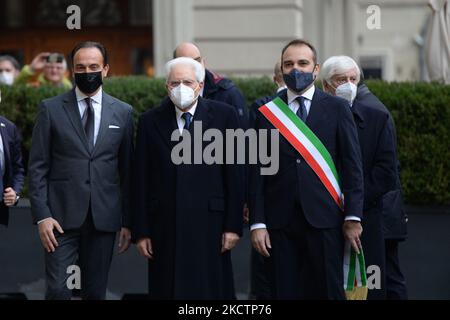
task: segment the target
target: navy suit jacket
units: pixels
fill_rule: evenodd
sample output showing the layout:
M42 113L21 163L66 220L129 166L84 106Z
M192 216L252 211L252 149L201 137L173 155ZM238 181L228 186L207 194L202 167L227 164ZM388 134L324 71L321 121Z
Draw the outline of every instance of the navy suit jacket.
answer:
M205 70L205 81L203 94L203 98L212 100L217 101L228 104L234 107L238 115L239 123L240 128L246 129L248 126L248 113L245 99L242 94L232 81L208 70Z
M0 133L2 138L5 163L5 170L3 178L3 185L4 189L11 187L19 196L22 190L24 182L24 169L22 161L21 146L21 136L16 126L10 121L0 115ZM2 201L0 204L0 224L8 225L9 217L9 210ZM1 190L2 193L5 190Z
M250 176L249 203L251 224L260 223L265 223L269 229L277 229L286 227L289 223L292 215L297 214L300 207L303 211L306 219L314 228L335 228L341 226L345 216L356 216L362 218L363 200L363 175L360 150L357 133L352 114L347 102L342 99L331 96L316 88L306 123L328 150L336 166L341 182L341 189L345 196L345 207L343 213L339 208L315 173L288 141L280 135L279 149L279 171L273 176L260 176L260 164L252 166ZM255 129L274 129L273 125L258 111L255 120ZM287 91L283 90L278 95L287 103ZM266 102L260 100L260 105Z
M391 239L405 239L407 235L407 216L406 212L403 208L402 191L400 180L400 173L401 167L397 156L397 152L395 152L396 174L396 181L394 190L388 193L386 193L381 201L383 209L383 224L385 237ZM393 138L394 148L396 149L397 142L395 125L392 116L386 107L368 88L365 84L358 85L358 90L355 102L370 108L375 109L388 114L387 130L390 131ZM377 191L371 194L377 195Z
M397 164L395 145L395 138L389 124L389 114L381 110L369 107L360 103L356 100L351 108L357 128L363 163L364 179L364 211L366 211L379 206L380 197L396 187L397 179L397 172L396 168Z

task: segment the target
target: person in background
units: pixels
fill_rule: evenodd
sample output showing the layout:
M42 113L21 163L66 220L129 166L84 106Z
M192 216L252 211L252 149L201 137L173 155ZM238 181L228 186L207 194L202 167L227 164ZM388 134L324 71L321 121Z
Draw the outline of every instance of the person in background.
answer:
M355 99L357 92L357 85L360 80L360 69L354 60L347 56L333 56L326 60L322 67L322 79L324 91L332 95L338 96L348 101L357 127L363 162L364 180L364 212L362 242L367 267L372 266L378 266L381 273L381 285L368 291L368 300L386 300L386 276L385 249L383 231L382 196L395 188L397 176L397 162L394 135L389 126L389 113L370 107Z
M383 209L383 233L385 241L386 281L386 298L389 300L408 300L406 281L401 268L398 250L399 243L406 240L407 236L407 222L408 218L403 207L403 200L400 176L401 167L396 151L397 176L395 189L384 195L381 200ZM394 135L394 143L397 147L396 129L393 118L391 114L384 104L372 93L364 82L363 72L357 89L355 101L386 113L389 115L388 123L389 129Z
M248 127L248 114L245 100L242 94L232 81L206 68L206 61L202 56L199 48L194 43L185 42L180 44L175 48L173 58L184 57L189 57L201 63L205 71L204 87L200 93L200 96L204 98L229 104L235 108L238 114L240 127L244 129Z
M14 82L20 71L20 66L17 60L13 57L9 55L0 55L0 85L3 85L12 86Z
M0 115L0 198L0 225L8 226L9 216L9 208L17 204L24 184L24 169L22 159L21 148L22 138L18 129L13 123L4 117ZM0 103L1 101L1 90L0 92Z
M35 57L30 65L25 65L17 77L15 83L18 84L27 84L34 87L39 87L44 85L60 87L66 89L72 89L72 84L66 76L67 68L67 64L64 54L44 52L39 54Z
M287 87L284 81L281 66L281 62L279 61L275 64L274 69L273 81L277 86L277 93L287 88Z

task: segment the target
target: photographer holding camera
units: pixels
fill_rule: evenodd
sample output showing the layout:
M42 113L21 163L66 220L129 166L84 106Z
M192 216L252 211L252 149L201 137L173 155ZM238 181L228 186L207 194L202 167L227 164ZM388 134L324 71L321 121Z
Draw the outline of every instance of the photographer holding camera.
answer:
M35 57L30 65L25 65L22 69L15 82L15 84L27 84L34 87L38 87L44 85L48 85L62 87L66 89L72 89L72 84L66 76L67 64L63 54L44 52L39 54Z

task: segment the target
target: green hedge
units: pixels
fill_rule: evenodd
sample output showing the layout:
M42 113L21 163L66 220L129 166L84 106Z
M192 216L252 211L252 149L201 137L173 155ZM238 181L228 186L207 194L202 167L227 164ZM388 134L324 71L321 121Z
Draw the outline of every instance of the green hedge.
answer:
M391 111L396 123L398 138L399 155L402 167L402 183L407 203L412 204L443 205L450 205L450 87L438 84L414 83L387 83L379 81L367 81L368 86ZM24 137L24 152L27 156L31 141L31 135L38 104L43 99L61 93L61 89L49 88L34 89L21 86L11 88L1 86L2 96L2 102L0 106L0 113L16 123L21 130ZM151 107L156 106L165 94L164 80L160 79L150 79L143 77L118 77L109 79L105 82L105 91L130 104L134 107L136 116ZM233 79L243 93L249 105L256 99L274 92L275 88L270 78L258 79Z
M396 124L399 156L402 168L401 175L402 185L404 189L408 203L416 204L450 205L450 86L435 83L431 84L423 83L392 83L388 84L376 81L368 84L373 93L386 105L391 112Z

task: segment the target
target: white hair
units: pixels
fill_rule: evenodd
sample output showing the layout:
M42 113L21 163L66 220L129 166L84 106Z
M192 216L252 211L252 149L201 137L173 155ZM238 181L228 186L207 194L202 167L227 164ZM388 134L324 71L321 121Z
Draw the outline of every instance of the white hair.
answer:
M165 67L166 69L166 78L168 78L173 68L176 66L182 65L189 66L195 71L196 80L199 82L203 82L205 77L205 70L202 64L191 58L185 57L180 57L174 59L167 62Z
M356 70L357 82L359 82L361 73L359 68L356 62L350 57L341 55L342 56L333 56L327 59L323 64L321 70L321 77L324 82L330 83L331 79L333 76L345 73L354 69Z

